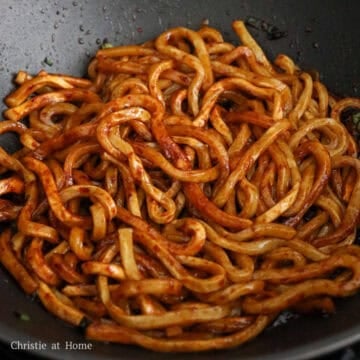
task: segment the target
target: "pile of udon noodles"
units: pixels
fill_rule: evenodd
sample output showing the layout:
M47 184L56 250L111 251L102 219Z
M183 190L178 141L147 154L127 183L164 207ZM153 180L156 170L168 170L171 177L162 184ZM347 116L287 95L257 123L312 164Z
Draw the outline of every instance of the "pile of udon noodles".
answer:
M8 108L0 125L0 133L15 132L23 147L12 155L1 148L0 216L6 227L0 236L0 260L27 294L36 294L46 309L71 324L85 327L86 338L102 341L134 344L157 351L197 351L235 347L257 336L284 310L304 312L334 312L333 298L352 295L360 288L360 248L354 243L360 208L360 162L357 158L357 145L340 121L340 113L347 107L360 107L360 99L335 99L321 82L299 69L289 57L280 54L271 64L240 20L232 25L241 42L240 46L225 42L217 29L205 25L197 31L179 27L163 32L155 40L139 45L122 46L99 50L88 68L89 79L40 72L35 78L21 70L15 80L19 86L5 100Z

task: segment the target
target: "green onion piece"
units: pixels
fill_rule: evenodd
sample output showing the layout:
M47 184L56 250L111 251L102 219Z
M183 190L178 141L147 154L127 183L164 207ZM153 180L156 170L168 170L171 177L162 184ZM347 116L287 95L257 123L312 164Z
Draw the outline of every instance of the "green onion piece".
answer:
M110 43L105 43L100 47L103 49L111 48L114 46Z
M354 124L357 125L360 121L360 112L353 114L352 119Z
M20 319L22 321L29 321L31 320L29 315L25 313L20 313L22 312L15 311L14 313L16 317Z
M20 320L25 321L30 321L30 316L28 315L23 313L23 314L20 315Z
M45 56L44 62L46 65L51 66L53 65L53 62L50 58L46 57Z

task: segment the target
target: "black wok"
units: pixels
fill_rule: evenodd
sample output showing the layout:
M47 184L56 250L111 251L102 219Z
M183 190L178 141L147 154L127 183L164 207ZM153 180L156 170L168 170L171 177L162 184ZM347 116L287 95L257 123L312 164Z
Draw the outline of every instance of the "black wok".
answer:
M279 52L290 54L304 69L317 69L325 83L332 92L339 95L360 96L360 48L359 44L360 34L359 17L360 1L334 1L217 0L152 1L148 0L65 1L45 0L24 1L0 0L0 98L10 91L13 76L20 68L36 74L43 67L46 71L84 75L88 60L104 41L116 44L137 43L150 39L170 26L185 26L196 28L207 18L210 24L220 29L229 40L237 40L231 31L231 21L235 19L245 19L250 16L262 19L285 32L280 39L270 40L261 29L249 28L272 59ZM128 346L93 343L91 350L65 349L66 341L71 341L75 344L87 343L80 331L65 324L48 313L35 301L25 296L5 271L0 268L0 341L16 347L16 342L36 344L40 341L46 345L47 349L34 351L35 355L59 359L145 359L149 360L176 359L252 359L305 359L321 355L360 340L360 296L337 301L337 314L326 318L318 316L304 317L288 320L286 324L270 328L253 341L239 348L227 351L197 354L159 354ZM0 144L10 150L16 149L16 139L2 136ZM16 314L29 314L31 321L22 321ZM59 341L60 350L51 350L51 345ZM1 102L0 111L6 108Z

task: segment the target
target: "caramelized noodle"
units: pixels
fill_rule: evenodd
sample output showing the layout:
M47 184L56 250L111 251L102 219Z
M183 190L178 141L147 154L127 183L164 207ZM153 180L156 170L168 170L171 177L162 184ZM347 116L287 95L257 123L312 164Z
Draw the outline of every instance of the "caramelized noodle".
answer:
M0 261L27 294L36 294L46 309L72 325L79 326L87 320L86 336L90 339L138 345L156 351L200 351L235 347L257 336L284 310L335 312L332 298L353 295L360 287L360 248L354 243L360 210L360 162L357 158L357 146L340 120L341 111L348 108L360 108L360 99L350 98L337 101L329 95L325 86L297 67L289 57L280 54L272 64L240 20L232 25L242 45L227 44L219 31L206 25L198 31L180 27L167 30L153 41L142 45L122 46L99 50L89 67L90 80L42 72L33 77L21 70L17 78L18 88L6 97L5 121L0 122L0 133L12 132L18 135L22 148L12 155L1 148L0 219L6 229L0 234Z

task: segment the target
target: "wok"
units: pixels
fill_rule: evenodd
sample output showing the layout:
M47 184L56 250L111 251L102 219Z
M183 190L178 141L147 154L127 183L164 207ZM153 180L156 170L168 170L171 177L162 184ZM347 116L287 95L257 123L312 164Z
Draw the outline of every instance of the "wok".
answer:
M210 24L220 29L228 40L237 41L231 30L231 20L252 17L262 19L286 32L282 38L270 41L261 29L249 28L271 59L280 52L288 54L306 69L318 69L321 78L332 92L339 95L360 96L360 57L358 15L360 11L360 1L325 1L225 0L182 0L162 0L156 1L146 0L60 1L50 0L22 1L0 0L0 99L12 89L11 82L16 71L23 69L35 74L43 67L46 71L84 75L88 61L103 41L118 44L137 43L150 39L170 26L186 26L197 29L205 18ZM337 301L337 314L329 317L310 316L282 321L267 330L251 342L233 350L198 354L159 354L129 346L93 343L91 350L65 349L65 342L88 343L79 330L75 329L56 319L42 308L38 302L26 297L5 271L0 268L0 340L8 345L13 341L47 344L47 349L33 351L38 356L57 359L153 359L160 360L168 358L177 359L230 359L254 360L305 359L325 354L360 340L360 296ZM17 144L15 138L4 136L0 138L0 144L10 151L16 149ZM14 313L28 313L31 321L21 321ZM60 350L51 350L50 345L60 342ZM1 102L0 111L6 107Z

